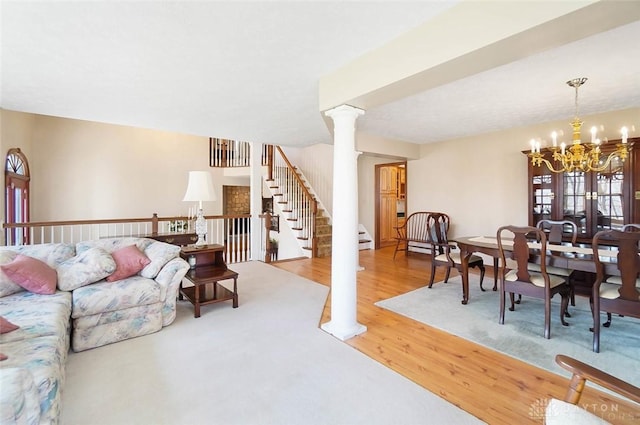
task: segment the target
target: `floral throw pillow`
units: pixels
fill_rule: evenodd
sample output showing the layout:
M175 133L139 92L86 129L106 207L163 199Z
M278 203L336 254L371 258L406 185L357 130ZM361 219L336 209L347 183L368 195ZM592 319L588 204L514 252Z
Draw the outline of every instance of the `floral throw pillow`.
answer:
M80 287L102 280L116 271L116 263L112 255L102 248L95 247L87 250L78 255L67 260L60 264L57 269L58 281L58 289L65 291L71 291Z

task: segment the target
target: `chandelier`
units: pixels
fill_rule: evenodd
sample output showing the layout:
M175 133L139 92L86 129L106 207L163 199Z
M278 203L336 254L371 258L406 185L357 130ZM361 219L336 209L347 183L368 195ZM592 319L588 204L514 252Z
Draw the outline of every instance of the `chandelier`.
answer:
M604 158L600 148L601 143L600 139L596 138L597 130L596 126L591 128L591 143L581 143L581 127L583 123L578 116L578 88L586 82L588 78L576 78L566 82L569 86L575 88L575 115L571 125L573 129L572 143L568 148L563 142L557 147L557 132L552 132L552 152L553 164L541 154L539 141L531 140L531 151L528 155L531 159L532 165L537 166L545 164L548 169L555 173L578 171L604 171L615 157L623 161L627 158L628 152L627 140L628 128L622 127L621 132L622 136L621 143L616 144L616 149Z

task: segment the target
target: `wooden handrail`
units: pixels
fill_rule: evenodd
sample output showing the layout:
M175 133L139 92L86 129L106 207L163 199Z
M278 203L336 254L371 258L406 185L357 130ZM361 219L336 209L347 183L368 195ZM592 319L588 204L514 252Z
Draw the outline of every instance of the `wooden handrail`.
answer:
M306 195L313 201L312 203L314 207L313 211L314 215L317 213L317 202L312 194L310 193L305 184L296 172L296 168L291 164L286 156L280 147L276 145L276 148L292 173L301 188Z
M318 211L318 203L313 195L308 189L305 183L300 177L297 170L290 162L280 147L276 145L276 151L283 164L276 167L278 159L274 157L274 173L273 180L277 185L283 200L278 202L287 205L291 210L291 214L299 214L296 216L290 216L286 221L295 222L293 229L299 232L298 240L303 241L304 249L310 249L313 257L317 257L318 252L317 241L317 237L315 232L316 218Z
M164 233L170 233L167 227L160 224L174 220L189 221L185 216L159 217L155 213L149 218L134 218L112 219L26 222L27 223L4 223L2 227L5 232L5 245L13 245L37 243L76 243L81 241L106 237L137 237L158 235L160 231ZM227 261L231 263L250 260L250 243L251 235L250 222L251 214L239 214L237 215L214 215L206 216L208 231L207 241L225 245ZM15 241L10 238L15 232L18 237ZM194 233L191 229L188 233Z

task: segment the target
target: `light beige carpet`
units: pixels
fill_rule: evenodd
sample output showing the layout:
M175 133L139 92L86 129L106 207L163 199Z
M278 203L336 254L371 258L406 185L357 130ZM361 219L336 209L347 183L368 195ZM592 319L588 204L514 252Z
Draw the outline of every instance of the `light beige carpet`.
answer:
M154 334L79 353L71 353L67 365L67 378L63 393L62 425L133 424L137 425L262 424L474 424L482 422L319 329L318 324L329 288L257 261L231 265L239 274L239 308L232 309L230 302L202 307L202 317L194 319L192 306L186 301L178 303L178 317L173 324Z

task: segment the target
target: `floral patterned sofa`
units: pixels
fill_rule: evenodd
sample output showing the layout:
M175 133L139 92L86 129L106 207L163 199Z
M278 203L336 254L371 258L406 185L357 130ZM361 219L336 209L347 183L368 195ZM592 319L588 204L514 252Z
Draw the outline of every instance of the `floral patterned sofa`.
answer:
M70 346L74 351L81 351L155 332L172 323L175 318L176 299L180 282L189 268L188 263L179 257L180 247L151 239L137 238L111 238L68 244L42 244L0 248L0 424L56 424L59 420L67 354Z

